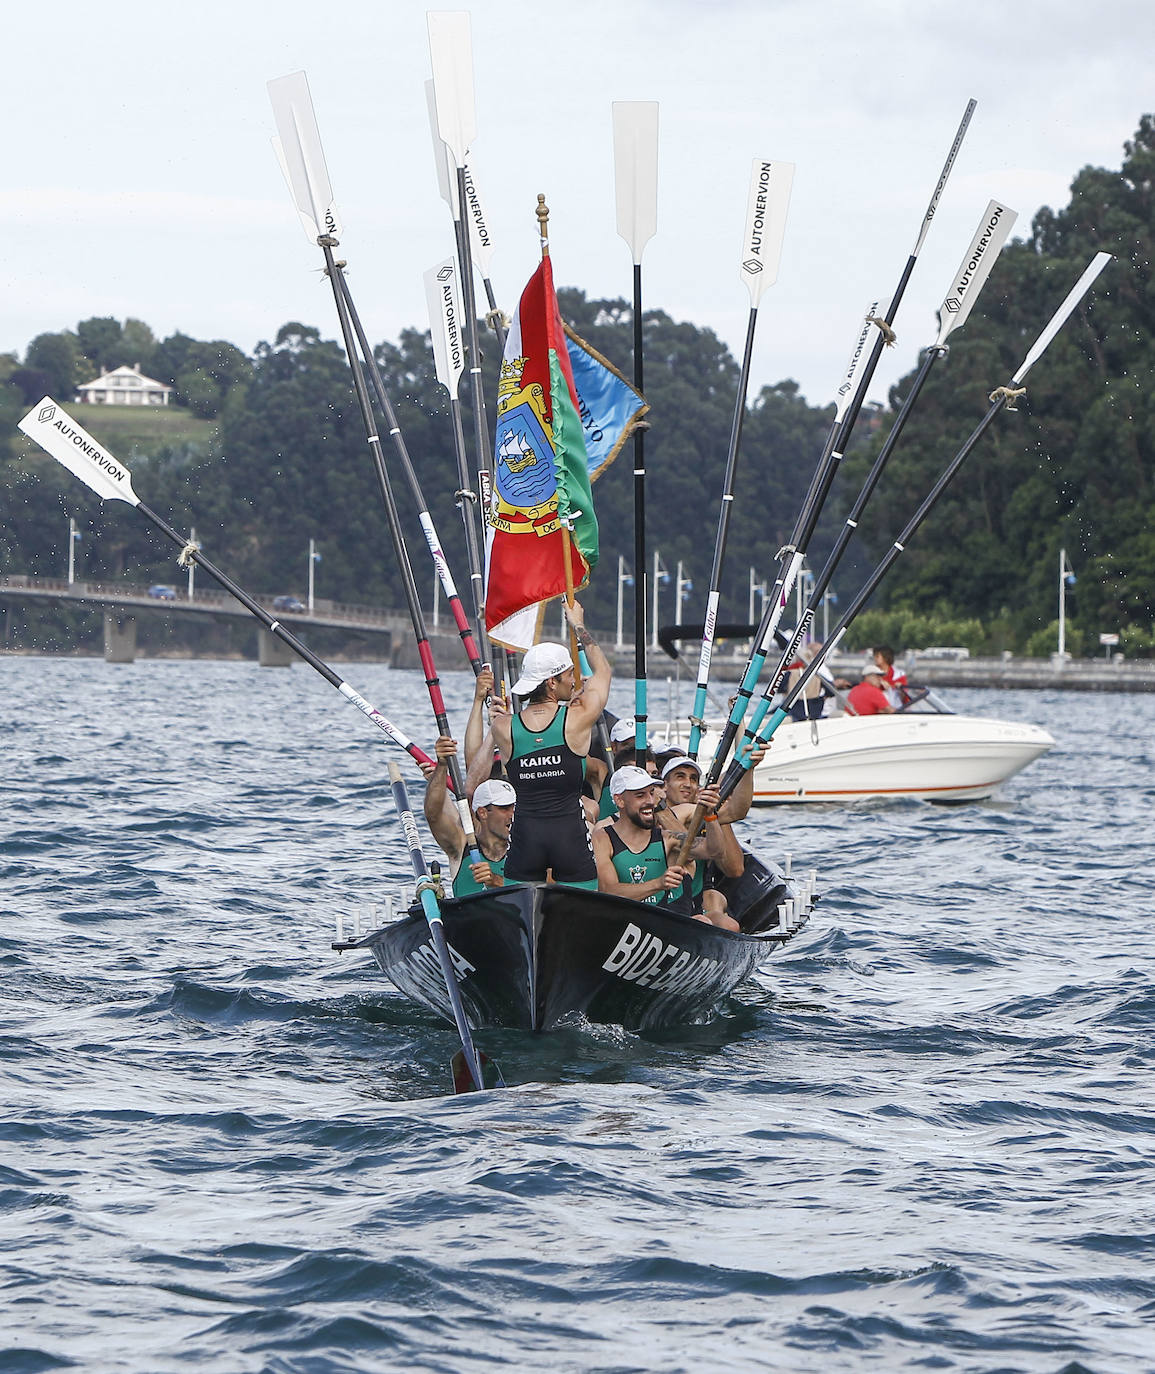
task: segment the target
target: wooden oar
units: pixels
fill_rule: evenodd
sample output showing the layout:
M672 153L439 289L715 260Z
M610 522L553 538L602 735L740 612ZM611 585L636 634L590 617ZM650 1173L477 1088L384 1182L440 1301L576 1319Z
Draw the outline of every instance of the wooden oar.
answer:
M1110 254L1098 253L1093 259L1053 315L1008 383L991 392L987 412L948 465L934 486L844 613L824 647L805 668L779 708L764 722L757 736L743 745L720 783L723 799L732 793L745 773L753 766L752 749L769 742L789 712L790 705L802 695L806 686L820 670L854 619L865 605L955 476L968 456L999 413L1024 392L1022 381L1073 312L1101 272L1112 259ZM690 819L685 840L674 862L682 862L703 824L706 808L698 804Z
M429 877L417 827L408 799L406 787L399 767L391 761L389 771L395 809L403 827L413 872L417 882L417 893L430 930L431 939L445 982L453 1018L463 1046L454 1057L452 1065L454 1092L459 1093L506 1086L499 1067L476 1049L457 983L434 886Z
M613 125L617 232L630 248L633 265L633 383L637 392L644 395L644 344L642 294L642 254L657 225L658 107L656 102L613 102ZM633 431L634 481L634 632L635 654L635 763L644 767L648 722L646 639L645 428L640 424Z
M714 634L733 497L733 488L743 422L759 302L763 293L777 278L794 170L793 163L754 160L752 170L739 271L748 289L751 303L744 351L736 397L712 565L688 749L689 757L696 759L703 729Z
M133 507L181 550L181 565L195 563L243 605L256 619L334 687L419 764L435 762L430 757L238 585L201 553L198 546L187 540L135 495L128 469L96 441L48 395L19 422L19 428L104 500L123 500Z

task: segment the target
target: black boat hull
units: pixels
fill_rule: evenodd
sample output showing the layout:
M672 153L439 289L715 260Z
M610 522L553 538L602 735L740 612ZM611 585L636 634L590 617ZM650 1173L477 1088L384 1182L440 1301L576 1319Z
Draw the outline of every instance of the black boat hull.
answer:
M801 927L776 924L779 904L794 893L781 874L750 857L745 875L730 886L731 909L753 933L731 933L655 906L560 885L528 884L442 903L444 927L468 1019L473 1027L501 1026L546 1032L578 1017L638 1030L692 1023L709 1017L719 1002ZM415 913L360 940L399 989L416 1002L448 1018L449 1002L424 915Z

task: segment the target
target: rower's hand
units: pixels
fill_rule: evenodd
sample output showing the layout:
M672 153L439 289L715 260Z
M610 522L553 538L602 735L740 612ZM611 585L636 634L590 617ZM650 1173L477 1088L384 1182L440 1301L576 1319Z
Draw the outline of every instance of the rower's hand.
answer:
M481 703L493 694L494 684L494 674L491 665L484 665L475 680L475 703Z
M418 766L427 783L430 780L437 769L438 765L429 760L418 760Z
M458 743L450 737L442 735L438 737L435 743L434 750L439 765L444 765L458 753Z
M690 870L677 865L669 866L662 878L663 890L669 892L682 885L690 875Z
M565 603L564 608L566 617L570 625L576 630L584 629L584 611L580 603L575 600L572 605Z
M720 788L716 785L700 787L696 799L697 804L704 806L708 814L716 814L722 802Z
M499 719L509 719L512 715L512 709L503 684L501 692L490 697L489 712L491 724Z
M751 766L756 767L761 764L765 757L768 750L772 743L772 739L770 742L760 744L750 751Z
M486 887L498 887L503 885L503 880L501 876L494 873L488 861L482 861L470 865L470 871L475 881L480 885Z

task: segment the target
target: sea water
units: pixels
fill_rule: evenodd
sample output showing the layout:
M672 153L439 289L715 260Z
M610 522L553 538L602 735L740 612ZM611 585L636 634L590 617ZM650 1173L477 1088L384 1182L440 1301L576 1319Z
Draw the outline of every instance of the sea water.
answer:
M511 1086L485 1095L447 1096L454 1031L401 997L362 955L331 952L333 920L412 888L387 778L390 743L306 667L264 671L248 663L0 658L0 1008L3 1084L0 1136L0 1371L186 1371L598 1371L1130 1371L1155 1369L1153 830L1155 698L1053 693L955 692L955 708L1044 724L1059 744L988 802L952 808L905 802L756 811L744 832L757 849L819 871L820 909L806 933L703 1025L643 1036L601 1026L542 1036L486 1030L477 1037ZM421 679L370 665L347 668L351 684L425 744L433 734ZM472 680L452 673L446 685L460 730Z

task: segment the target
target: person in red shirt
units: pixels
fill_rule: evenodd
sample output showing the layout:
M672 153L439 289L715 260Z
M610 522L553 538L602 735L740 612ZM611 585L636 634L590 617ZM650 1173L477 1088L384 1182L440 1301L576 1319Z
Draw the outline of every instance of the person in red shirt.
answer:
M882 687L891 705L897 710L909 702L910 698L907 688L907 675L896 667L894 650L887 644L872 649L873 660L883 677Z
M863 670L862 680L847 693L846 702L853 714L860 716L887 713L894 713L895 709L888 700L883 685L885 680L881 671L872 665Z

